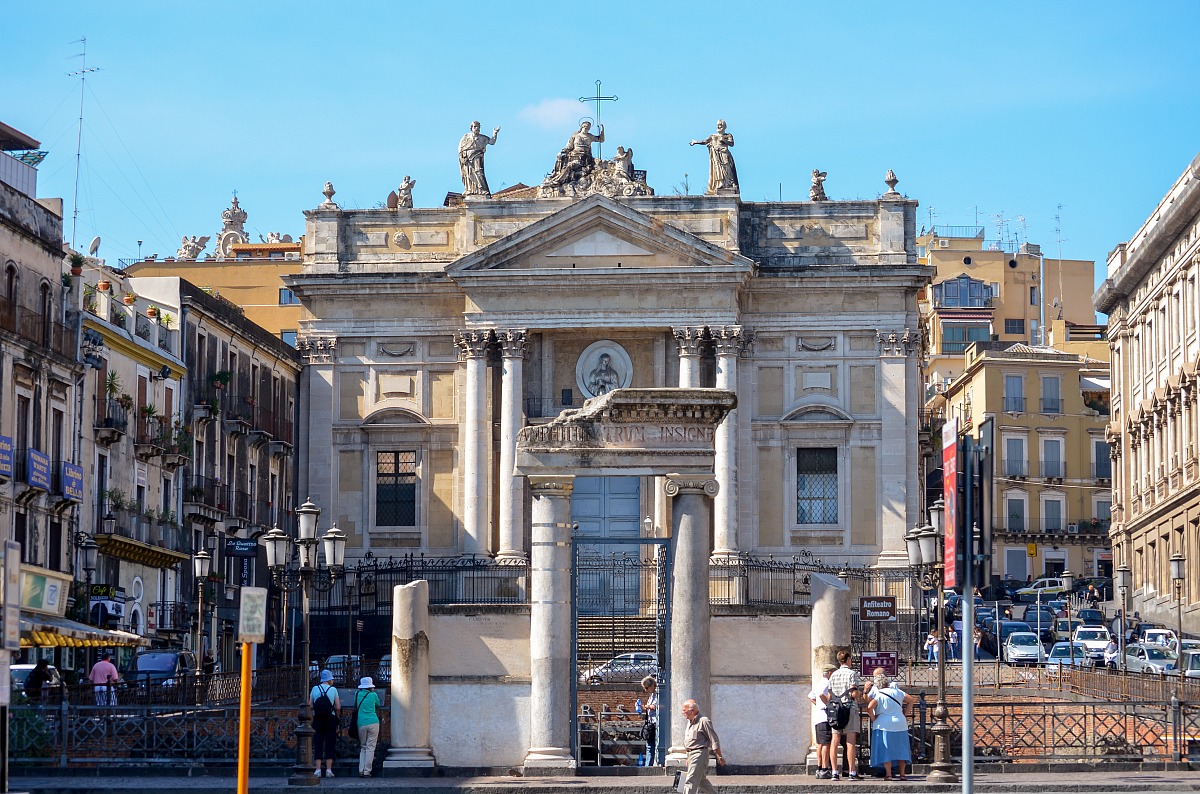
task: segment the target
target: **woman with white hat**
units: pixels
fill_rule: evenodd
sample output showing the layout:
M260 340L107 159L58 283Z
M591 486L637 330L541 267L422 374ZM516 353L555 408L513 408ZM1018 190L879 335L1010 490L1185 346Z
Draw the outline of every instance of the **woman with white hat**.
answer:
M371 676L362 677L355 698L355 712L357 716L358 737L360 744L359 773L360 777L371 777L373 764L380 727L378 709L380 702Z

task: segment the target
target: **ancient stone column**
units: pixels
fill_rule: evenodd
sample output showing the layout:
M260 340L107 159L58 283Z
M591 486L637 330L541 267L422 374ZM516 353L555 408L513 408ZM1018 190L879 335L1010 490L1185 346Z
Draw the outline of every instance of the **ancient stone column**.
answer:
M701 386L700 379L700 359L704 328L694 327L673 328L678 347L679 361L679 388L696 388Z
M712 712L711 685L709 576L711 501L719 489L717 481L706 474L689 475L673 474L666 477L665 491L673 500L673 517L675 550L672 574L670 688L670 744L666 761L668 765L686 764L686 754L683 749L685 722L679 714L684 701L695 698L703 714Z
M487 353L489 331L466 331L456 336L456 342L466 363L466 387L463 432L461 446L463 457L463 554L488 554L488 455L489 425L486 414L487 399L486 394Z
M737 526L736 456L737 444L737 411L730 412L715 430L715 474L719 489L714 501L714 547L713 556L732 556L738 552ZM713 330L712 335L716 351L716 388L737 392L737 359L741 352L744 341L741 326L729 326Z
M821 675L821 666L827 663L837 665L836 653L839 649L851 647L851 614L850 591L846 582L833 575L814 573L810 577L811 609L810 636L812 652L810 667L811 678L814 684ZM809 763L816 764L815 735L810 748Z
M529 477L532 499L532 546L530 553L531 599L530 651L531 657L530 746L524 761L525 767L575 767L575 759L571 751L571 689L573 672L571 668L571 548L570 501L574 476L537 475Z
M390 746L383 767L430 767L436 765L431 745L430 720L430 667L428 595L428 581L419 580L406 585L395 587L393 593L393 631L391 649L390 693L391 697Z
M877 487L880 510L881 553L880 564L907 566L905 539L907 517L918 514L917 496L919 492L917 469L911 462L917 460L918 416L915 410L908 410L920 404L917 392L919 380L916 355L918 335L905 329L877 333L877 341L880 346L880 371L878 393L881 404L880 480Z
M514 472L517 435L523 424L522 402L523 398L523 362L528 346L525 330L509 330L497 333L503 359L499 489L500 523L498 559L524 559L523 538L523 478Z

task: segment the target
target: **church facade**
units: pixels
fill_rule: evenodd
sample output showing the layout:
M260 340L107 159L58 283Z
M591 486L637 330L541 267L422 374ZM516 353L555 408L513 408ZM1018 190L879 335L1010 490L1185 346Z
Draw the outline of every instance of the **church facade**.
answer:
M711 541L714 555L812 553L830 565L904 565L904 531L922 520L916 470L920 380L917 296L931 275L915 255L915 202L890 189L877 200L745 203L726 187L704 196L647 196L642 173L638 191L610 190L599 169L591 189L529 188L499 195L470 195L440 208L341 209L331 198L307 213L302 272L285 280L305 305L298 343L306 363L299 485L350 538L346 559L402 555L526 557L529 553L531 501L528 485L514 469L517 433L618 388L717 387L736 392L737 408L717 430L715 475L720 487L713 510ZM654 478L590 478L576 484L572 518L583 534L670 537L670 505Z

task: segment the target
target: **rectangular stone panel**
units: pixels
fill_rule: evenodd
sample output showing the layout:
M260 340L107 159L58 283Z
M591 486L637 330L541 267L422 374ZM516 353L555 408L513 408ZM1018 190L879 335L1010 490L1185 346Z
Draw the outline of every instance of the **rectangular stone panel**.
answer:
M758 502L758 542L760 546L783 546L784 524L782 490L784 479L783 449L778 447L763 447L758 449L758 470L757 474Z
M444 246L449 244L449 233L443 230L441 231L413 231L413 245L436 246Z
M364 415L366 391L365 373L357 372L342 372L340 376L340 383L339 418L346 420L361 419Z
M873 335L854 334L850 336L850 350L858 352L873 351L877 350L878 343Z
M796 367L796 397L814 393L824 394L836 397L838 393L837 366L827 366L823 367Z
M872 545L878 543L879 533L878 474L876 464L878 452L875 447L852 447L851 452L851 472L850 487L851 509L851 526L850 539L852 545Z
M338 495L356 494L361 497L364 482L361 450L354 449L339 451L338 458Z
M850 387L851 413L857 415L861 414L874 415L878 412L877 403L876 366L851 366L850 371Z
M694 234L720 234L722 231L722 220L719 216L714 218L706 218L684 219L673 220L672 224Z
M416 379L412 374L388 373L380 373L377 378L377 399L411 399L414 394Z
M429 416L436 419L452 419L454 415L455 372L430 372L428 376L430 383L430 395L431 403Z
M386 247L387 243L387 231L381 231L368 232L364 231L357 231L352 234L352 242L361 247Z
M427 347L429 356L438 358L445 357L452 357L456 355L456 350L452 338L448 337L439 337L428 340Z
M758 401L757 416L776 417L781 416L783 409L783 377L784 371L782 367L760 367L758 373Z
M454 455L452 450L432 450L425 455L425 475L422 481L430 483L426 524L428 528L428 544L430 548L448 548L454 546L454 519L453 504L455 485Z

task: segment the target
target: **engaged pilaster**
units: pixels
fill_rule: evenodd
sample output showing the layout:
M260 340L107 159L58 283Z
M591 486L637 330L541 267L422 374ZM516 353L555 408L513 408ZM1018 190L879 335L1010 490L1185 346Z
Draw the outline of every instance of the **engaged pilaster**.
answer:
M522 523L523 513L523 478L515 473L517 435L523 424L523 361L528 349L527 335L524 330L509 330L496 333L503 359L499 489L500 523L498 559L524 559Z
M686 753L683 749L685 722L679 715L684 701L695 698L703 713L711 713L710 607L709 600L709 530L713 498L719 491L719 484L709 474L690 475L672 474L667 476L664 488L667 495L673 498L672 512L674 529L673 589L671 606L670 713L670 745L666 761L668 765L686 764Z
M920 405L917 355L918 335L908 329L877 333L877 341L880 347L880 372L879 393L882 399L879 502L881 509L881 563L906 564L905 535L909 518L918 514L917 496L920 491L916 467L909 463L918 459L918 414L909 412L909 406Z
M719 489L714 501L714 556L732 556L738 552L738 509L736 484L737 412L733 409L717 427L715 433L715 473ZM749 337L740 326L725 326L711 331L716 357L716 388L737 393L737 359L743 353Z
M462 446L463 458L463 523L464 527L463 552L467 554L488 554L488 439L486 415L486 389L487 351L491 332L471 330L457 335L455 340L466 366L466 387Z
M528 767L574 767L576 762L571 750L571 687L573 676L570 663L571 657L571 540L570 511L574 477L569 475L529 476L532 499L532 544L530 556L531 598L530 652L531 656L530 746L523 764Z

